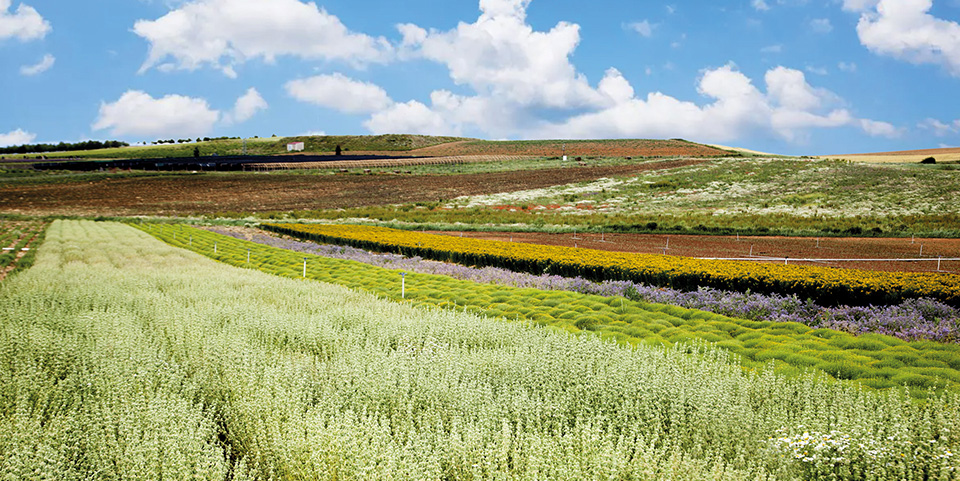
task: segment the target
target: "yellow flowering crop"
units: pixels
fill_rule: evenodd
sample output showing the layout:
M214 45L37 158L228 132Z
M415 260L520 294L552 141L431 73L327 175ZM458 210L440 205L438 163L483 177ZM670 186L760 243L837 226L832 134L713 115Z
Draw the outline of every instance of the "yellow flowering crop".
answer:
M370 226L338 225L266 224L267 228L278 232L323 242L345 244L372 250L396 252L470 265L496 266L519 271L582 277L595 280L626 280L683 289L694 289L701 286L743 291L748 289L771 293L791 293L827 304L883 304L896 303L910 297L931 297L956 305L960 303L960 276L951 274L880 272L807 266L762 264L748 262L708 260L650 254L622 253L588 249L515 243L437 235Z

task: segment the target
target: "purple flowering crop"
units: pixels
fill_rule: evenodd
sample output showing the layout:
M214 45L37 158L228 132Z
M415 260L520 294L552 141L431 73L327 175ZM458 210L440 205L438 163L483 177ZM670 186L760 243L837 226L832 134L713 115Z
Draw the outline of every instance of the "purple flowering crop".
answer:
M816 328L828 328L856 334L876 333L894 336L906 340L930 340L940 342L960 342L960 310L931 299L911 299L895 306L847 306L823 307L791 295L745 293L706 288L695 291L683 291L639 284L628 281L607 281L596 283L579 277L571 278L553 275L534 275L490 267L478 268L387 253L375 253L351 247L304 242L261 234L245 235L218 228L208 228L215 232L275 247L333 258L357 261L374 266L420 273L443 275L462 280L545 290L561 290L612 297L623 296L646 302L667 304L711 312L727 316L760 321L797 322Z

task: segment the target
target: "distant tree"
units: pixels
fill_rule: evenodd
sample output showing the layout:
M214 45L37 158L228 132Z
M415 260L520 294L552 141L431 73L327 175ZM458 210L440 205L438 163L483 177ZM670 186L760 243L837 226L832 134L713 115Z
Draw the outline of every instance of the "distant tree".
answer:
M921 161L921 164L936 164L936 159L933 157L927 157Z
M193 153L194 158L199 158L200 156L200 151L198 146L195 146Z
M337 156L341 156L342 154L341 146L339 145L337 145L335 149L335 155Z

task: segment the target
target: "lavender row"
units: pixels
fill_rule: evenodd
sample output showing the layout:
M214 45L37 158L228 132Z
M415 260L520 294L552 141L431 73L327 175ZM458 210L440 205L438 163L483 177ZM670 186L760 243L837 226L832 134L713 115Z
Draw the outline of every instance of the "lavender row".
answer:
M219 233L275 247L333 258L351 260L380 267L420 273L443 275L462 280L546 290L561 290L605 296L622 296L641 301L668 304L711 312L727 316L760 321L799 322L814 328L828 328L856 334L877 333L894 336L906 340L931 340L939 342L960 342L960 310L931 299L910 299L899 305L889 306L846 306L826 307L802 300L793 295L772 295L726 291L710 288L701 288L696 291L682 291L639 284L627 281L608 281L597 283L580 278L571 278L553 275L534 275L490 267L477 268L393 254L375 253L351 247L304 242L260 234L244 235L224 229L210 228Z

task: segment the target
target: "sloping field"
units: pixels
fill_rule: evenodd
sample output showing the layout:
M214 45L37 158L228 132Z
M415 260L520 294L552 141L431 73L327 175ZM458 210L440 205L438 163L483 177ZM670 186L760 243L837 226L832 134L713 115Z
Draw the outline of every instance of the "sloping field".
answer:
M613 166L579 167L537 170L535 175L528 171L513 171L477 174L445 175L350 175L216 174L198 175L184 174L131 178L108 178L87 182L29 185L12 183L0 186L0 212L34 215L65 214L90 215L189 215L225 212L252 212L342 208L416 202L435 202L439 199L451 199L459 196L485 194L587 181L610 176L627 175L651 170L668 169L704 162L698 158Z
M471 140L441 144L412 151L415 155L434 156L473 155L510 155L543 157L562 156L564 151L569 157L585 156L626 157L713 157L734 155L729 151L725 151L717 148L681 140L631 140L553 140L531 141L491 141Z
M246 164L245 171L273 170L310 169L357 169L390 168L410 166L439 165L453 165L466 163L487 162L507 162L525 159L525 157L501 155L474 155L470 156L418 157L404 157L370 160L340 161L334 160L318 162L291 162L269 163L256 163ZM295 161L295 156L290 158Z
M447 311L411 308L331 285L277 277L218 264L118 224L58 221L53 225L36 266L0 288L0 472L6 479L393 480L547 479L568 480L645 479L699 480L890 479L950 479L960 441L960 410L954 392L916 404L897 392L881 395L809 375L791 379L741 370L721 354L707 349L669 350L643 347L624 349L589 336L580 337Z
M929 157L934 157L938 163L947 162L960 162L960 148L943 148L941 149L932 149L904 151L858 154L851 154L820 156L821 159L834 158L839 158L853 160L859 162L882 163L917 163Z

